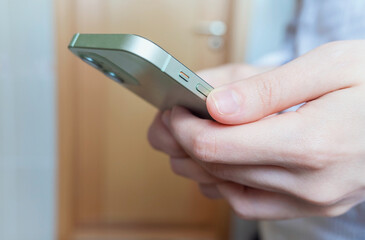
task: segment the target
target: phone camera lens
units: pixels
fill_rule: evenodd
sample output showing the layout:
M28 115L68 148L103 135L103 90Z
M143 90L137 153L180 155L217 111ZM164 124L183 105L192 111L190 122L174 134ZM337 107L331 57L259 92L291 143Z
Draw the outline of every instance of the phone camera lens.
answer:
M94 62L94 60L90 57L84 57L84 61L85 60L89 62Z
M117 75L116 73L108 71L104 72L104 74L113 80L120 83L124 83L124 80Z
M82 60L88 64L95 68L100 69L102 68L102 66L96 62L93 58L85 56L83 58L82 56Z

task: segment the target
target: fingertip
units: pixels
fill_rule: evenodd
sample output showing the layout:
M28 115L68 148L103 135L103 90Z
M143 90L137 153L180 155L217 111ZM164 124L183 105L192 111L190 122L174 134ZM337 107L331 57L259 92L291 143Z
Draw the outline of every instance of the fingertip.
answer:
M163 123L166 127L169 127L170 123L171 115L171 110L167 110L163 112L161 116L161 119Z
M217 184L217 188L222 195L224 196L228 196L232 194L233 193L235 193L240 186L240 185L230 182L223 182L225 183L221 183Z
M180 106L176 106L172 108L170 116L170 129L173 134L177 135L182 132L189 128L191 120L191 113L186 109Z
M222 198L222 196L215 185L216 184L199 184L199 186L201 193L205 196L210 199L218 199Z
M215 101L211 93L208 97L206 101L206 103L207 109L211 117L215 120L220 123L226 124L226 122L224 118L219 112L215 104Z
M206 102L207 108L209 113L213 119L220 123L229 125L242 124L244 119L242 118L243 112L242 110L243 106L243 101L241 96L234 91L227 89L222 90L218 89L212 91L209 95Z
M154 137L156 128L158 128L158 127L161 119L162 113L163 112L158 112L152 122L148 129L147 134L147 138L150 143L153 142Z
M187 110L184 108L180 106L174 106L171 111L173 114L174 115L186 112Z
M174 106L171 111L171 115L170 120L173 121L176 119L182 119L191 118L189 117L193 116L190 111L183 107L179 106Z

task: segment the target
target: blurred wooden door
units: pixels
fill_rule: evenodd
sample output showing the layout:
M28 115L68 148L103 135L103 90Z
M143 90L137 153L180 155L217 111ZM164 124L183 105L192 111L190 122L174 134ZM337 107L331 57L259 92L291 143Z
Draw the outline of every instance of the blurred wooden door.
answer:
M57 31L59 71L59 170L59 240L134 239L227 239L229 211L224 202L205 199L199 192L197 187L194 183L176 176L171 172L166 156L151 149L146 138L148 127L156 112L154 108L78 60L67 51L67 45L74 32L93 33L134 33L147 37L162 46L193 70L215 66L226 62L228 54L227 47L229 39L225 37L226 44L218 49L212 49L209 45L210 37L195 33L195 28L202 23L217 20L230 24L231 1L225 0L57 0Z

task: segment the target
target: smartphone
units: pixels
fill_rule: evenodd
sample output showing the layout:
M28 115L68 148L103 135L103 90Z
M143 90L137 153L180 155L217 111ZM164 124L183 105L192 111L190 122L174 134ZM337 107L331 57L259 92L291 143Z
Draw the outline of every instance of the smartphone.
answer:
M203 118L211 118L206 107L206 98L214 88L156 44L149 40L140 36L128 34L81 34L77 33L73 38L69 46L70 50L83 61L105 74L109 78L115 81L147 101L162 111L166 110L178 105L186 108L196 115Z

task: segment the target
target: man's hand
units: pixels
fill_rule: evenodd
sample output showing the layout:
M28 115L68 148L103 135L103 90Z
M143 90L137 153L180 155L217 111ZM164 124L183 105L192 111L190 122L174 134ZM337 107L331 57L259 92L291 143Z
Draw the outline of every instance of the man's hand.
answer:
M170 155L173 168L176 173L201 183L206 195L213 197L223 196L241 217L249 219L282 219L313 216L337 216L347 211L355 205L365 200L365 41L345 41L325 45L284 66L263 74L257 75L243 81L238 81L215 89L208 97L207 106L210 113L217 122L197 118L185 109L177 107L158 116L150 131L149 138L152 145ZM271 115L303 102L307 102L299 110L269 117Z
M183 150L178 142L174 138L167 127L167 116L170 112L166 112L162 119L162 113L158 113L150 128L148 136L150 142L153 147L168 154L170 157L171 168L175 173L184 177L189 178L198 182L202 193L206 196L212 198L217 198L222 197L218 191L216 184L222 181L214 177L204 170L204 168L190 158L190 156ZM245 64L228 64L217 68L204 70L199 72L198 75L215 87L219 87L223 85L251 77L267 70L267 69L256 68Z

